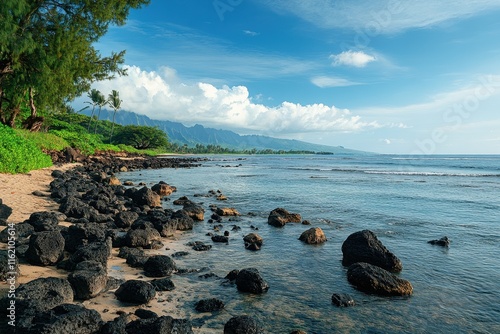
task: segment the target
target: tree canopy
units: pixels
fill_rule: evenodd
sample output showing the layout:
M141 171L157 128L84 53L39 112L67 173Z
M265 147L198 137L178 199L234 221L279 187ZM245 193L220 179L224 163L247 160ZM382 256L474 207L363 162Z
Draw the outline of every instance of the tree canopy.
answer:
M92 82L111 78L117 74L122 75L126 72L120 67L124 60L124 50L104 57L92 45L107 32L110 25L123 25L131 9L135 9L147 4L151 0L109 0L103 1L85 0L3 0L0 6L0 123L14 127L22 108L29 110L27 119L23 120L24 127L31 128L38 121L37 108L56 108L89 90Z
M158 128L154 127L144 126L127 125L129 126L124 126L120 129L118 131L114 138L114 141L117 142L132 146L137 149L151 149L165 147L168 145L168 141L166 133Z

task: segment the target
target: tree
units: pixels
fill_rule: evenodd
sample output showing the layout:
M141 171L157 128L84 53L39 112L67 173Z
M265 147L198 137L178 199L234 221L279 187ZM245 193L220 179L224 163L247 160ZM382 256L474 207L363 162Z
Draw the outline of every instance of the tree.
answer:
M104 58L93 46L107 31L110 25L124 25L130 9L139 8L143 5L148 4L151 0L108 0L104 1L74 0L2 0L0 7L0 122L14 128L22 108L30 108L30 114L28 119L23 120L24 126L29 128L42 118L37 113L37 108L61 108L65 101L69 101L89 90L92 82L111 78L117 74L122 75L126 72L119 66L123 63L124 51L114 53Z
M113 132L115 123L115 119L116 111L120 109L122 100L120 100L119 93L118 91L114 90L113 89L110 95L109 93L108 100L109 105L114 109L113 115L112 126L110 136L110 144L113 134Z
M87 131L90 131L90 126L94 115L95 107L99 105L99 96L101 93L96 89L92 89L89 93L88 91L87 97L90 98L91 101L89 101L85 102L92 105L92 109L90 118L88 124Z
M97 101L99 108L97 118L95 124L94 130L94 134L96 134L98 121L100 119L100 115L102 107L108 104L108 100L105 97L100 91L97 97Z
M129 125L127 126L123 126L117 133L114 138L114 143L120 143L132 146L137 149L150 149L164 147L168 147L168 139L167 134L163 131L156 127L144 126Z

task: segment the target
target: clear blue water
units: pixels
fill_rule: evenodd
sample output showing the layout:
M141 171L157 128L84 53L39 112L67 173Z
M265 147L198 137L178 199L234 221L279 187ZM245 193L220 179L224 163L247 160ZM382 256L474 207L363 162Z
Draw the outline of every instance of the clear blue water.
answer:
M243 228L231 234L229 244L214 244L212 250L200 253L194 252L176 261L180 267L198 268L208 267L208 271L223 277L232 269L257 267L271 287L266 294L254 296L237 292L235 286L225 286L217 279L199 281L198 274L172 277L186 292L179 303L196 325L198 332L221 332L225 322L233 315L248 314L260 320L268 333L288 333L294 329L302 329L310 333L500 333L500 156L436 156L414 157L384 155L328 156L317 155L267 156L212 156L200 168L184 169L147 170L120 174L121 180L144 181L150 186L161 180L178 187L178 192L170 196L174 199L184 195L204 205L207 211L205 222L198 223L193 231L184 234L181 241L200 240L212 244L206 233L214 229L208 222L210 204L233 207L243 214L240 222L223 222L227 231L235 224ZM350 234L363 229L373 230L383 243L402 260L404 268L399 276L412 282L414 293L410 298L388 298L369 295L356 291L346 280L346 269L341 264L341 245ZM329 241L319 246L304 245L297 237L311 226L291 223L280 229L267 225L268 212L278 207L299 213L315 227L322 227ZM209 316L191 313L194 301L211 297L221 298L226 304L224 311ZM252 231L250 225L257 226L265 242L261 251L253 252L244 249L242 237ZM332 293L350 293L358 305L350 308L338 308L330 303ZM220 189L230 200L222 203L213 198L193 197L195 193L206 193L212 189ZM430 245L427 241L447 236L453 241L448 249ZM169 209L173 205L167 201L164 206Z

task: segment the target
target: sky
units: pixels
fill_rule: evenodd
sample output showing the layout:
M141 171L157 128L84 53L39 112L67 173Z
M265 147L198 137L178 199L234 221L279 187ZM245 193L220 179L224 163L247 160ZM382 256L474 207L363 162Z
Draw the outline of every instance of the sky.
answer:
M496 0L313 0L151 0L150 5L131 12L126 25L112 28L95 46L103 56L114 51L127 50L124 61L129 75L92 85L107 94L114 88L120 92L123 109L146 115L153 119L176 121L189 126L197 124L218 129L232 130L240 134L257 134L380 153L397 154L500 154L500 1ZM83 105L84 97L74 103Z

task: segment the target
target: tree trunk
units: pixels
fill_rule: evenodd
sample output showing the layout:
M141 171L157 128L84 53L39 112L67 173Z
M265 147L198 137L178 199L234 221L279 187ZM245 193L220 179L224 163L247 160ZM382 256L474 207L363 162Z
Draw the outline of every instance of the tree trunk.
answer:
M18 106L14 108L7 122L7 125L12 128L15 128L15 121L20 112L20 107Z
M36 113L37 113L35 104L34 103L34 94L33 89L31 86L29 89L29 104L31 112L31 117L34 118L36 117Z

